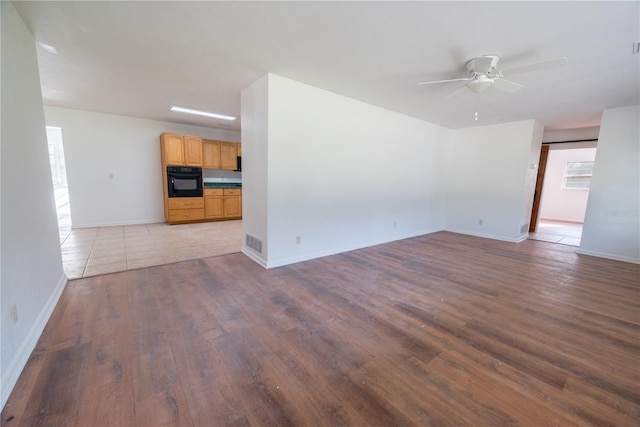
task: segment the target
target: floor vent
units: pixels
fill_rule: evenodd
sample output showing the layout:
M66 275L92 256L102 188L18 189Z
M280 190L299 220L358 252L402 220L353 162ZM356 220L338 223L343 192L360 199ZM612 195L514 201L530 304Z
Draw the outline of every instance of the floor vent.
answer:
M246 246L261 254L262 254L262 242L259 238L246 234Z

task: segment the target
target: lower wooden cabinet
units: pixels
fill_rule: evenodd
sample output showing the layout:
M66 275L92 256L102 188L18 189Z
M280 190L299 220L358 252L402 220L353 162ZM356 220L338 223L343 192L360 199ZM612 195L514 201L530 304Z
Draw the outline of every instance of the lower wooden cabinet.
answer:
M199 221L204 219L204 209L183 209L179 210L169 210L169 223L182 222Z
M240 218L242 215L242 189L224 189L223 193L224 195L223 199L224 205L224 218Z
M205 217L207 219L224 219L223 200L223 189L204 189L204 195Z
M167 206L168 210L167 217L168 222L172 223L198 221L204 220L205 217L204 202L203 198L199 197L191 197L187 198L167 198Z
M230 189L214 188L204 188L204 197L184 198L167 198L167 221L170 223L179 223L242 218L242 190L236 188Z

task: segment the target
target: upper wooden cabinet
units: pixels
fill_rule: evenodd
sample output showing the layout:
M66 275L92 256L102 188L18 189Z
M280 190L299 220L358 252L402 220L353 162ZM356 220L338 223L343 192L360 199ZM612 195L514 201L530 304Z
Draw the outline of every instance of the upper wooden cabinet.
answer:
M180 135L176 134L164 133L161 136L161 155L163 166L170 165L195 166L203 167L203 156L202 139L196 136Z
M209 169L221 169L220 160L220 141L209 140L207 139L203 139L203 167Z
M163 133L161 136L161 153L163 166L170 165L184 165L184 158L183 141L181 135Z
M186 166L203 166L203 153L202 138L195 136L187 136L183 136L184 150L184 158Z
M220 142L221 169L233 170L237 169L238 144L230 142Z
M203 139L203 167L209 169L216 169L237 170L237 157L240 150L240 144L238 143Z

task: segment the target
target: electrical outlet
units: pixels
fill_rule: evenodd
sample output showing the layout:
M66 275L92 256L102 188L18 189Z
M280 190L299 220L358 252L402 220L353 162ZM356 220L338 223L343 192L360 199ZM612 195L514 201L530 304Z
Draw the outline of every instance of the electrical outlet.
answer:
M483 219L478 219L478 225L483 225Z
M12 324L16 324L18 320L18 313L16 304L14 304L11 306L10 315Z
M397 228L397 223L398 222L394 221L393 226L393 228Z
M114 178L114 173L110 172L108 175L108 179L111 180L115 179Z
M300 244L301 242L301 238L300 236L296 236L296 244Z

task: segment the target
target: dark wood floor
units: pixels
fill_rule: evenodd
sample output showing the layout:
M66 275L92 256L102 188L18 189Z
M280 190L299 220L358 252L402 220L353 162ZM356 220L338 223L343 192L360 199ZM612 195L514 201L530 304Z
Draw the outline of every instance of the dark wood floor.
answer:
M265 271L241 254L224 256L70 281L2 414L2 426L280 426L511 425L544 426L599 425L638 426L640 422L640 266L574 254L577 248L530 240L515 244L442 232Z

